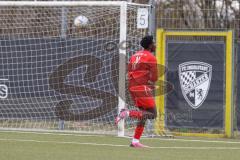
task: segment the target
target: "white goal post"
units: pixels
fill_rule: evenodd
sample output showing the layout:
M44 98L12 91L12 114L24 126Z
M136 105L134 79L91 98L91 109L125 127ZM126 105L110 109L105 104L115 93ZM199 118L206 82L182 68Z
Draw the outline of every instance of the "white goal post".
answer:
M145 23L151 19L141 16L138 9L145 9L150 11L151 7L147 5L131 3L120 1L70 1L66 2L60 1L0 1L0 89L0 129L35 130L41 130L52 131L60 129L66 131L76 131L90 133L116 134L123 137L126 133L125 129L130 130L134 122L129 120L125 125L123 121L116 127L114 124L114 118L121 109L130 104L127 94L126 67L128 57L141 47L139 45L139 40L149 32L149 27L139 27L139 17ZM75 17L82 15L88 18L88 24L81 26L75 26L73 22Z

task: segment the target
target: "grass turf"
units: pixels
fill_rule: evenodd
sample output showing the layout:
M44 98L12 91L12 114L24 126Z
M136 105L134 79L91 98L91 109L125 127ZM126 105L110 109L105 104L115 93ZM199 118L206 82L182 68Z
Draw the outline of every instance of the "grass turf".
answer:
M186 140L176 139L172 140L166 139L158 139L154 138L150 139L144 139L141 141L145 144L155 148L147 148L137 149L128 147L130 139L124 138L119 138L111 136L102 136L71 134L73 135L59 134L40 134L25 132L0 132L0 160L227 160L238 160L240 156L240 140L227 140L223 139L219 140L210 140L202 139L199 141L191 141L191 139ZM230 141L234 143L226 143Z

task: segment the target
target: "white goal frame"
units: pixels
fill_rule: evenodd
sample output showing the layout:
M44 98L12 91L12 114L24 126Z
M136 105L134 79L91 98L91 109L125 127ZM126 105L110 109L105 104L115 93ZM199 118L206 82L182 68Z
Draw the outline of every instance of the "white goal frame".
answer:
M50 7L60 7L81 6L111 6L120 7L120 33L119 42L126 42L127 40L127 7L128 5L132 5L146 7L150 7L150 5L132 3L123 1L0 1L0 6L6 6L15 7L13 6L21 7L25 6L38 7L45 7L43 6ZM118 104L118 112L126 106L125 97L126 83L125 85L126 71L126 59L127 51L123 47L119 47L120 58L119 59L119 80L118 85L119 89ZM119 137L123 137L125 133L124 130L124 121L121 121L118 125L118 135ZM61 31L63 38L64 36L64 25L62 22Z

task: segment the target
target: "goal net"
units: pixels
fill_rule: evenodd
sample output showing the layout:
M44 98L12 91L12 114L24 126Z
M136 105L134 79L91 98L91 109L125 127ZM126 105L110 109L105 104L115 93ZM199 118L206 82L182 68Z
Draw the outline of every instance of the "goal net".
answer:
M125 70L126 61L129 55L130 55L139 48L139 41L141 37L147 34L149 28L139 28L137 25L138 9L141 8L149 9L147 5L137 5L125 2L9 2L1 1L0 6L0 108L0 128L5 129L36 130L48 130L81 131L83 132L116 134L118 130L114 123L114 118L117 114L119 109L124 106L126 102L125 96ZM82 22L78 25L74 24L74 19L79 16L84 17L86 21ZM131 128L131 123L127 123L127 127Z

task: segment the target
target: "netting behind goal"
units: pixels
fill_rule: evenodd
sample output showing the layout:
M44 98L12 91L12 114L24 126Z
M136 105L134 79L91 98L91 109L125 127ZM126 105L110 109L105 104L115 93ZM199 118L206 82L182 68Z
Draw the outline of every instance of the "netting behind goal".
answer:
M120 34L121 29L120 12L121 7L116 5L99 5L53 6L34 6L11 6L0 6L0 105L0 127L4 129L56 130L61 129L73 131L78 131L104 133L116 133L117 128L114 124L114 118L117 114L118 108L119 60ZM137 9L141 6L127 5L127 53L131 54L131 52L140 48L138 42L141 37L147 33L147 29L137 29ZM74 18L80 15L86 16L89 21L87 25L77 27L73 24Z

